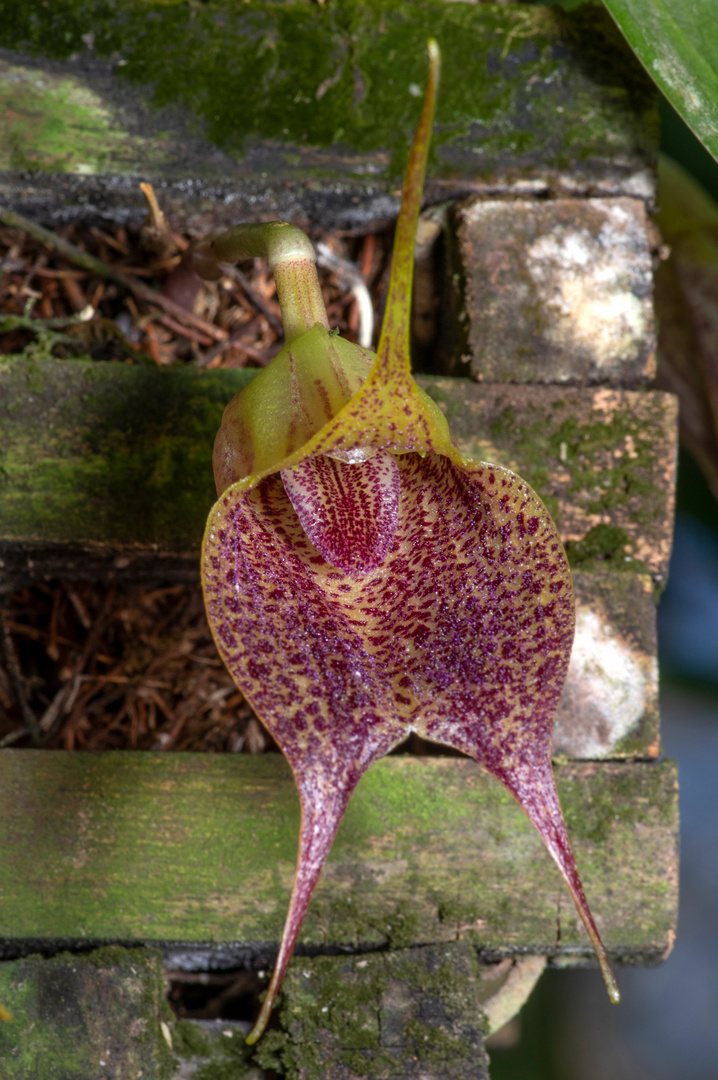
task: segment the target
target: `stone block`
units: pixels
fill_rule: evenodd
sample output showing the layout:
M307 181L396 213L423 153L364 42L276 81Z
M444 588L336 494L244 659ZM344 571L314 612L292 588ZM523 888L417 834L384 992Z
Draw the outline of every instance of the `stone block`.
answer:
M457 312L457 335L454 364L460 370L467 365L472 377L485 382L546 383L639 387L655 376L655 340L652 295L652 241L643 201L623 198L559 199L547 200L473 200L455 209L456 234L453 273L460 292L454 301Z

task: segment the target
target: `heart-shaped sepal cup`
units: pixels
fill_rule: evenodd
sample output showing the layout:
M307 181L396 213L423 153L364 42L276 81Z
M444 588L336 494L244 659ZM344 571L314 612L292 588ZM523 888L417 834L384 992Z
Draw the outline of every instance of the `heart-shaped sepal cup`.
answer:
M413 380L410 369L409 326L414 241L438 84L440 58L437 44L430 41L427 93L407 168L396 232L386 313L376 356L330 332L319 288L313 248L302 232L283 222L240 226L202 245L195 259L200 272L215 277L221 264L264 253L275 276L287 337L281 353L227 406L213 452L218 499L209 515L201 559L207 614L220 654L241 690L286 756L296 778L302 813L297 870L279 954L263 1007L248 1041L255 1042L265 1028L311 897L349 799L364 771L413 732L473 757L504 784L534 823L565 879L595 949L611 1000L620 998L609 961L584 895L556 792L550 757L556 706L567 672L574 632L574 606L570 570L555 526L540 499L522 479L503 467L468 459L456 449L441 411Z

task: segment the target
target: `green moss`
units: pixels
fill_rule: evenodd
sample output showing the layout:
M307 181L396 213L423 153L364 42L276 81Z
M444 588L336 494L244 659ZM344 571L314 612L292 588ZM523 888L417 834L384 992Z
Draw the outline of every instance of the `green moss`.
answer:
M281 1065L288 1080L301 1075L308 1080L322 1080L331 1069L349 1068L355 1075L378 1078L399 1076L410 1061L449 1069L472 1062L475 1069L481 1060L479 988L481 974L474 952L466 945L453 943L435 947L401 950L350 958L326 957L295 961L286 980L280 1015L283 1034L275 1033L271 1045L257 1059L265 1068Z
M572 569L590 569L607 563L614 570L637 569L636 560L631 559L627 564L625 552L629 547L629 538L625 529L606 524L600 524L592 527L580 541L569 541L566 545L566 552Z
M437 0L345 0L320 6L307 1L175 3L153 0L27 0L24 4L1 0L0 45L62 60L85 52L88 27L94 32L93 55L118 62L121 78L152 87L152 104L180 108L191 127L234 156L242 155L250 142L273 140L285 146L285 165L289 170L307 147L342 146L360 154L390 148L389 172L396 173L403 163L419 105L411 86L422 86L425 76L425 42L429 33L438 39L447 60L438 110L434 153L444 171L491 172L500 157L521 168L540 162L559 168L596 159L654 153L656 123L653 90L605 13L598 7L571 14L523 6L446 4ZM103 151L121 172L122 144L95 101L74 106L70 90L56 89L54 108L43 106L36 136L21 142L22 162L37 161L37 140L44 141L48 162L67 136L69 107L89 109L93 124L120 141L114 157L111 142ZM84 155L87 168L105 167L87 146L72 153Z
M36 956L0 965L0 998L11 1007L13 1022L0 1025L0 1074L4 1080L28 1080L37 1076L45 1080L83 1080L96 1073L99 1060L104 1058L108 1072L119 1075L150 1075L159 1080L167 1080L175 1074L176 1063L160 1031L160 1014L163 992L160 955L151 951L110 948L79 956L64 954L48 959Z
M171 551L191 550L199 545L208 511L215 497L211 463L212 446L226 402L254 373L240 371L228 379L189 369L170 369L34 359L0 364L0 398L12 404L3 418L3 455L4 481L0 494L5 537L55 541L154 544Z
M192 1074L194 1080L246 1080L257 1080L257 1071L253 1062L254 1055L246 1043L244 1033L235 1030L231 1035L220 1033L212 1040L209 1060L199 1065Z
M27 66L0 61L0 113L4 118L4 137L0 142L0 168L22 171L42 169L83 174L124 170L138 153L151 153L158 167L162 162L162 148L158 140L149 141L140 134L131 135L122 127L105 102L77 76L38 70Z
M270 1029L263 1036L255 1048L254 1059L261 1068L276 1073L284 1079L289 1080L288 1070L292 1067L293 1054L287 1042L286 1033ZM284 998L280 997L280 1005Z
M0 897L0 934L7 939L66 940L194 941L272 943L280 937L294 871L299 820L298 802L290 771L279 755L243 759L238 755L139 754L70 755L16 751L0 756L1 862L12 869L13 889ZM425 942L451 940L460 932L480 948L514 950L532 944L549 949L554 939L558 874L535 832L515 801L505 802L500 784L466 760L391 758L376 764L361 781L347 811L302 929L302 947L385 948L394 932L398 941ZM622 889L636 908L616 919L606 912L605 929L621 943L652 942L663 949L667 907L652 891L656 868L672 845L671 816L675 810L670 765L603 764L596 766L573 765L557 768L578 857L598 860L584 884L598 896L615 880L615 852L621 852ZM414 820L410 809L420 798L434 805L431 821ZM655 937L642 937L643 908L652 915ZM609 829L611 850L598 849L591 838ZM581 933L564 934L566 948L582 944ZM636 834L635 822L648 826ZM34 882L44 881L41 896Z
M594 845L606 844L617 822L631 829L640 825L647 826L658 822L665 824L674 820L676 809L675 803L665 798L666 770L672 769L672 762L665 761L643 771L640 785L636 785L628 770L615 769L609 777L605 774L595 780L589 792L580 782L565 782L561 777L559 784L562 807L570 835L576 842L587 841Z
M355 1076L375 1078L375 1080L395 1077L396 1061L387 1053L378 1052L370 1057L366 1054L346 1052L342 1054L342 1062ZM316 1080L323 1080L322 1073L315 1073Z
M613 516L618 509L628 521L645 531L661 523L665 514L665 492L653 481L656 474L655 431L661 420L661 403L647 402L641 413L625 406L607 414L575 415L568 395L554 404L554 416L547 417L544 410L535 406L536 421L523 417L519 423L514 409L508 406L490 424L490 435L502 461L502 455L521 463L521 474L541 496L560 529L562 516L553 477L568 474L568 482L561 480L561 497L574 508L579 508L587 515ZM581 540L569 542L566 548L572 567L597 568L608 561L612 569L629 569L642 573L646 567L633 555L638 537L632 537L624 528L602 523L590 528Z
M172 1029L172 1043L174 1051L181 1057L208 1057L212 1050L212 1041L200 1026L192 1021L180 1020L174 1023Z
M432 1026L415 1021L408 1025L406 1031L408 1048L412 1057L421 1055L422 1061L449 1068L456 1059L460 1061L467 1057L465 1039L437 1026Z

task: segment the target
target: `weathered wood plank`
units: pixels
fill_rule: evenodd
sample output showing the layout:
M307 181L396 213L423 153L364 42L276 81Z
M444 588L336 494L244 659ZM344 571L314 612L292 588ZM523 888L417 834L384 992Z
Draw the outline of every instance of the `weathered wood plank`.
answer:
M107 947L94 951L0 962L0 1000L12 1007L12 1021L0 1026L0 1074L4 1080L93 1080L97 1078L163 1080L200 1075L232 1076L232 1080L261 1080L258 1063L291 1080L341 1080L415 1077L431 1080L486 1080L489 1065L482 1045L483 1001L498 988L497 965L480 965L472 948L463 943L349 957L305 957L288 972L277 1012L280 1029L274 1029L252 1050L244 1042L250 1024L222 1019L210 1023L176 1019L165 1002L161 955L157 950Z
M255 373L245 370L208 372L85 362L11 360L0 365L0 557L7 564L5 589L13 583L14 558L25 544L85 546L106 545L114 550L109 562L130 557L139 549L169 556L198 550L206 516L214 498L210 453L225 403ZM574 567L648 570L658 583L665 578L671 541L676 454L676 404L672 395L595 389L478 385L466 380L424 377L419 381L446 413L456 442L466 454L508 466L523 475L541 495L556 521ZM41 545L32 558L40 560Z
M656 93L605 11L596 7L568 13L537 7L445 3L441 0L322 5L279 0L249 6L228 1L207 6L149 0L125 0L121 3L28 0L1 4L0 45L5 51L0 76L0 198L29 213L43 216L140 215L141 203L135 177L164 182L163 201L175 221L201 230L251 218L291 217L321 228L363 229L396 218L396 182L412 133L425 72L425 38L437 36L445 58L428 194L430 201L477 191L652 196L657 126Z
M8 362L0 364L0 423L3 476L0 515L2 539L99 544L172 553L198 550L206 515L216 497L211 466L212 447L225 404L257 371L202 372L187 368L157 369L152 367L79 361Z
M247 756L136 753L76 754L8 750L0 752L0 947L6 957L22 950L104 942L183 944L172 958L175 966L191 962L198 949L220 961L268 957L279 938L293 876L298 830L298 802L289 768L279 755ZM525 951L561 956L591 956L590 945L555 869L537 834L505 790L468 759L394 757L376 764L361 782L342 825L303 928L300 946L311 949L399 947L466 940L488 957ZM561 764L557 768L559 790L585 886L606 945L616 959L655 963L670 945L675 925L677 896L677 784L672 762Z
M426 379L422 384L447 415L454 440L465 453L507 466L522 475L541 496L555 520L573 567L648 570L657 583L665 581L672 538L677 448L677 399L670 394L549 386L474 384L467 380Z
M458 339L455 345L454 367L486 382L598 384L637 388L655 377L655 339L652 294L652 241L644 203L633 198L496 201L470 200L455 211L452 280L458 277L463 285L454 299Z

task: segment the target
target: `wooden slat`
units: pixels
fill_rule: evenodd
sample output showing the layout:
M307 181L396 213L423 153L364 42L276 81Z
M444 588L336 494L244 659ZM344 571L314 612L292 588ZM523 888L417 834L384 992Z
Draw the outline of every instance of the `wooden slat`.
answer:
M387 1079L446 1080L448 1069L452 1080L488 1080L488 1063L482 1040L485 1022L481 1004L500 987L505 966L479 964L472 948L461 942L354 956L301 958L290 965L276 1013L280 1024L253 1049L244 1043L250 1024L228 1019L209 1021L178 1020L167 1008L161 955L154 949L110 947L48 958L37 955L0 963L0 1001L12 1009L12 1022L0 1024L0 1076L5 1080L125 1080L218 1076L241 1080L259 1080L258 1062L300 1080L350 1080L357 1076Z
M431 201L473 192L632 194L651 199L657 127L655 90L605 12L598 7L569 13L425 0L420 4L309 4L300 0L272 0L248 6L227 0L191 10L159 0L124 0L119 6L87 0L79 17L73 2L38 3L14 4L0 31L0 145L0 199L27 213L49 216L144 213L136 179L154 180L174 221L202 230L243 220L290 215L323 229L363 230L396 217L396 183L417 115L426 70L425 39L435 35L443 48L444 64L428 193Z
M249 756L136 753L91 754L4 750L0 754L0 938L4 954L110 940L128 943L183 943L182 954L200 947L223 957L265 957L279 939L293 877L298 830L298 802L289 768L279 755ZM378 948L466 940L491 956L525 950L565 956L591 955L586 936L556 870L533 827L503 788L468 759L392 757L376 764L362 780L346 814L301 934L304 947ZM560 794L588 896L609 949L616 958L655 962L669 946L675 925L677 896L677 798L675 766L665 763L572 763L556 768Z
M545 386L480 384L446 378L422 381L422 385L446 413L455 443L468 455L505 465L522 475L541 496L555 520L573 566L586 569L647 570L658 583L665 582L672 538L677 448L677 398L665 393Z
M660 727L655 606L652 583L648 575L579 572L572 572L577 609L576 632L568 675L559 704L554 734L554 754L565 754L573 758L594 760L606 757L621 758L654 758L660 753Z
M0 1024L0 1075L3 1080L131 1080L142 1077L151 1080L175 1076L175 1062L159 1024L169 1019L160 954L144 949L128 950L112 947L81 956L62 955L46 959L37 955L13 962L0 963L0 1000L12 1013L12 1021Z
M254 373L245 370L205 372L184 368L165 369L85 362L12 360L0 365L0 427L3 479L0 489L0 556L12 571L13 551L30 544L39 563L42 545L107 545L114 549L110 562L141 549L169 556L197 550L214 494L210 453L224 405ZM541 495L553 515L575 565L585 568L645 569L658 581L664 580L671 542L676 450L676 404L672 395L596 389L479 385L466 380L423 377L420 382L447 414L455 440L466 454L507 465L524 476Z
M489 1080L489 1062L483 1044L487 1021L480 1005L497 987L486 976L490 970L477 963L473 949L462 942L350 957L319 957L298 960L292 965L284 984L281 1017L285 1069L298 1080L357 1080L363 1076L387 1080Z

